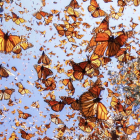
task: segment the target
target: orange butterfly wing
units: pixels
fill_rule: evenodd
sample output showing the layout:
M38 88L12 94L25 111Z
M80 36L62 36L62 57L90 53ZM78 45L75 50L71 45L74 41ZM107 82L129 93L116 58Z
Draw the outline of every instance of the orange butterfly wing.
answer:
M49 65L51 61L47 55L46 55L44 51L43 50L42 56L39 58L38 63L38 64L42 63L48 65Z

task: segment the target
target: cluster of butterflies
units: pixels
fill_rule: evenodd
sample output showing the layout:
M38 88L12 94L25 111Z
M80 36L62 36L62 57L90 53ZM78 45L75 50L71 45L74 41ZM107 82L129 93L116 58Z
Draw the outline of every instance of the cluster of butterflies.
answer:
M115 12L115 10L112 6L109 14L102 10L96 0L90 0L90 4L88 7L89 12L93 18L104 17L104 18L98 27L93 29L93 35L86 48L85 51L93 54L87 56L87 60L78 63L71 60L67 62L71 68L66 74L70 78L59 80L63 85L67 86L68 96L59 96L60 100L56 100L54 95L50 93L48 95L51 99L44 98L44 102L48 104L54 112L61 112L67 104L73 111L77 111L80 115L76 118L79 122L79 129L89 134L87 139L110 139L119 140L129 139L127 135L132 135L133 133L137 133L135 140L140 139L140 132L138 131L140 124L140 116L139 112L133 112L133 108L136 98L127 96L125 96L124 100L121 100L121 94L114 92L109 88L107 88L108 94L108 98L112 98L109 109L102 103L102 99L101 95L105 89L101 80L104 76L100 72L100 68L107 65L111 61L113 57L117 58L118 62L122 65L126 64L136 58L136 56L130 56L131 48L127 39L133 38L137 32L133 30L138 24L131 20L132 24L131 26L132 30L127 31L123 30L115 33L113 33L109 27L109 20L111 17L117 20L123 15L124 8L131 0L118 0L119 12ZM63 20L64 24L59 24L53 23L60 37L65 36L70 43L76 43L75 39L81 39L84 35L75 30L80 26L82 20L81 15L77 10L81 7L76 0L71 0L70 4L66 6L64 11L65 15L65 20ZM56 77L50 68L51 60L43 50L42 54L38 60L37 64L34 65L34 69L36 70L38 79L35 82L35 87L41 91L54 91L57 87ZM10 53L20 54L22 50L26 50L34 46L30 43L25 37L8 34L10 32L4 33L0 28L0 52L7 54ZM67 131L75 131L75 127L68 128L64 122L59 117L59 115L54 114L50 114L50 123L44 125L44 128L35 126L41 136L51 127L51 122L62 126L56 129L58 133L55 137L59 139L68 139L62 135ZM35 13L34 12L33 17L39 20L38 25L42 25L41 21L44 17L45 25L49 25L53 20L53 14L60 19L61 12L53 9L50 13L41 10ZM77 98L72 97L76 90L76 88L73 83L76 80L83 82L84 76L90 78L97 77L96 81L85 82L83 87L86 87L87 83L90 87L87 91L83 93ZM12 106L17 103L11 100L11 97L15 89L11 89L6 87L6 88L0 90L0 100L10 100L7 104L8 106ZM5 21L9 21L11 19L15 24L19 25L27 21L26 20L17 16L14 12L11 11L12 17L5 14ZM134 72L137 78L137 83L129 79L129 83L126 84L132 87L136 84L139 84L140 74L139 64L135 65ZM21 82L15 83L18 88L18 92L22 95L31 94L30 90L26 89ZM1 64L0 67L0 79L9 77L12 73ZM22 138L28 140L33 138L37 134L33 133L28 133L23 129L19 129ZM33 115L17 109L19 115L18 117L26 120ZM17 133L13 132L9 139L11 140L18 139ZM38 102L33 102L31 106L39 109L40 106ZM15 120L17 127L21 126L23 128L25 124ZM140 2L139 0L133 0L134 6L139 6ZM129 124L130 117L137 121L135 124ZM68 119L74 118L76 113L71 114L73 115L67 115ZM90 28L89 23L82 23L86 28ZM64 72L60 67L57 67L57 71L60 73ZM118 84L125 78L120 73L120 80ZM42 0L42 6L43 8L46 4L45 0ZM0 115L4 116L3 112L8 110L0 110ZM45 136L42 140L52 140L46 136ZM111 0L104 0L105 3L114 2ZM131 69L129 66L127 73L131 73ZM11 70L17 71L16 67L12 67ZM108 87L108 82L104 83L105 87ZM30 30L32 29L26 26L26 30ZM137 55L140 55L140 51L136 51ZM73 23L69 23L70 18L72 19ZM4 2L0 2L2 8ZM110 111L114 116L113 118L109 112ZM24 109L28 109L27 105ZM69 139L73 139L73 137L69 137ZM83 0L85 3L87 0ZM9 3L11 1L5 1ZM121 27L124 25L118 25ZM112 27L113 30L116 27ZM14 115L15 111L12 112ZM41 140L41 138L37 139Z

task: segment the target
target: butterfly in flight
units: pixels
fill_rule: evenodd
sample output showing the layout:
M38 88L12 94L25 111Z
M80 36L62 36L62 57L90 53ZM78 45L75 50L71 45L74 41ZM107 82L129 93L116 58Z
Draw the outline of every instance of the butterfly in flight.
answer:
M31 138L35 136L35 134L28 133L27 134L24 130L20 129L21 136L23 139L30 140Z
M15 92L15 89L10 89L8 88L4 90L0 90L0 100L5 99L3 100L7 100L10 99L13 92Z
M21 25L19 24L22 23L27 22L22 18L21 18L18 16L13 12L12 13L12 21L16 23L17 25Z
M41 56L38 61L38 64L42 63L48 65L49 65L51 61L49 57L46 55L44 51L43 51Z
M56 112L60 112L64 107L65 106L65 102L63 101L50 100L46 99L47 100L43 100L50 105L52 110Z
M8 70L4 67L3 68L2 64L0 64L0 80L2 76L3 77L6 78L10 76L8 75L13 75L14 77L14 74L13 74Z
M26 94L31 93L29 90L24 87L23 86L21 82L17 83L16 82L16 86L20 89L18 89L18 92L22 95Z
M108 14L104 13L106 12L101 9L96 1L97 0L90 0L90 5L88 7L88 11L91 13L92 17L96 18L99 17L105 16Z
M108 115L106 107L100 102L103 99L99 97L101 90L102 90L104 89L97 84L99 84L98 81L100 80L97 80L93 86L86 92L85 92L79 97L80 105L80 110L82 114L85 118L94 117L96 114L96 118L100 120L107 120L107 113Z
M0 52L9 53L13 51L14 53L19 54L21 51L21 47L25 50L33 46L30 42L29 44L25 38L22 38L18 36L12 35L8 35L8 31L6 34L1 30L0 31Z
M38 65L34 65L34 67L38 75L38 79L40 80L41 78L45 79L49 76L53 74L53 72L49 69L45 67L42 65L43 66Z
M17 109L17 110L19 114L19 118L28 119L28 117L31 117L33 115L26 113L22 112L21 110Z

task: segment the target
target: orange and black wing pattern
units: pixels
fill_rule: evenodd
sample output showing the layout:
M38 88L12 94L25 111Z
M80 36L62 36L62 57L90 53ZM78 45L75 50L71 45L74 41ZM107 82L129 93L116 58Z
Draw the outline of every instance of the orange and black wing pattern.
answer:
M10 99L12 94L15 90L16 89L7 89L3 90L0 90L0 100L4 99L5 100L9 100Z
M4 77L5 78L9 77L9 72L6 68L1 65L3 64L0 64L0 77Z
M105 10L104 12L102 9L101 10L97 2L95 1L97 0L90 0L90 5L88 7L88 11L91 13L92 17L96 18L99 17L106 16Z
M38 61L38 64L42 63L48 65L49 65L51 61L49 57L46 55L44 51L43 51L41 56Z
M85 120L85 119L79 116L77 118L79 121L79 128L83 131L89 133L91 133L93 129L96 125L94 122L90 122L89 120Z
M19 118L28 119L28 117L31 117L33 115L26 113L25 113L18 109L19 110L17 110L19 114Z
M17 83L16 82L16 86L20 89L18 89L18 92L22 95L26 94L31 93L29 90L24 87L23 86L21 82Z
M83 62L79 63L76 63L72 61L70 61L72 65L74 71L73 75L76 80L80 80L81 81L84 77L84 76L86 73L85 69L88 63L88 61Z
M52 110L56 112L60 112L64 107L65 106L65 102L63 101L61 102L60 100L59 102L54 100L50 100L46 99L47 100L43 100L50 105Z
M16 23L17 25L21 25L19 24L22 23L27 22L22 18L18 17L13 11L12 14L12 21Z
M43 16L44 17L50 15L46 12L42 11L39 11L33 14L33 15L36 19L41 20Z
M63 79L62 82L65 86L68 86L68 88L74 95L75 89L72 83L72 79Z
M47 68L42 65L43 66L38 65L34 65L34 67L38 75L38 79L40 80L41 78L46 79L47 77L52 75L54 73L49 69Z
M64 123L59 117L59 115L56 115L50 114L51 118L51 122L52 122L58 125L59 124L64 124Z
M75 9L79 9L80 7L77 1L78 0L71 0L70 4L64 8L68 9L66 8L71 7Z
M17 54L19 54L21 51L21 47L25 50L33 46L30 42L29 44L25 38L18 37L20 36L10 35L9 36L7 31L6 35L1 29L0 31L0 52L2 52L6 54L12 52L12 51Z
M28 133L27 134L24 130L20 129L21 136L23 139L30 140L31 138L35 136L35 134Z
M97 41L98 43L94 51L94 53L100 56L103 56L105 51L106 51L106 56L110 56L109 57L116 55L122 46L124 45L128 38L128 36L124 33L120 35L115 38L114 36L110 36L110 34L108 31L107 33L103 32L99 32L99 34L98 32L95 39L96 43Z
M105 106L100 102L101 98L97 97L96 99L91 92L86 92L82 94L79 99L80 103L80 109L83 116L87 118L92 117L96 115L97 119L106 120L107 120L107 110Z
M56 87L56 82L52 76L51 78L49 78L45 80L43 78L42 83L44 83L46 88L43 90L51 90L51 91L55 89Z

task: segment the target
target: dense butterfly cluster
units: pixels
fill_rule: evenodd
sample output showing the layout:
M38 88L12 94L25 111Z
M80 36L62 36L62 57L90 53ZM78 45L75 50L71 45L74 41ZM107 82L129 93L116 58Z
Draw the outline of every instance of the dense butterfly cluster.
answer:
M104 73L108 70L107 65L112 62L112 59L117 59L117 67L119 70L117 85L123 84L127 87L131 87L130 93L135 95L135 87L140 86L140 60L134 63L133 69L136 79L126 78L126 75L132 73L132 69L128 64L128 62L138 59L139 60L140 50L130 44L133 43L140 45L135 41L140 39L135 37L139 33L135 29L138 25L138 23L134 23L132 17L131 22L130 29L124 29L125 25L119 23L118 28L123 28L122 30L115 32L111 31L117 27L109 27L110 19L117 20L123 16L126 7L130 4L137 7L140 3L140 0L117 0L118 13L111 4L110 7L110 13L101 9L98 0L90 0L90 4L86 7L92 18L103 18L101 22L97 23L98 27L94 28L91 33L93 38L86 40L82 40L82 44L77 45L76 40L80 40L86 35L80 33L79 29L82 27L89 29L92 23L82 22L85 15L78 11L79 9L83 10L85 5L79 5L78 1L72 0L61 12L52 8L51 12L42 10L47 5L47 1L42 0L42 5L39 11L35 12L32 17L36 22L38 26L46 25L50 27L50 31L47 34L54 28L58 37L66 38L60 41L61 44L53 46L56 48L60 47L66 54L68 49L64 47L67 43L67 40L73 46L69 49L74 53L68 53L67 57L75 55L75 51L79 46L86 46L85 50L80 49L79 56L83 52L87 54L86 59L80 62L78 62L72 59L64 60L66 67L71 68L66 70L58 59L56 64L52 68L53 60L47 55L55 56L54 52L47 53L48 47L46 50L45 46L41 46L38 50L43 53L37 59L36 55L32 56L37 60L33 65L33 68L36 72L33 77L37 80L30 82L31 76L27 81L28 84L34 86L39 93L32 93L32 89L28 89L21 79L15 78L16 82L12 81L13 89L3 83L0 87L6 87L0 90L0 118L1 116L0 125L0 137L4 140L8 139L13 140L24 139L31 140L29 139L47 140L57 139L61 140L66 139L82 139L97 140L101 139L108 140L127 140L131 139L136 140L140 140L140 108L134 111L134 107L137 105L134 101L140 101L140 95L138 90L137 92L137 97L128 95L127 92L123 93L116 92L117 89L111 89L109 85L114 85L113 80L116 80L113 76L108 79ZM0 53L6 56L12 54L14 58L20 59L24 51L28 51L35 48L34 44L28 42L28 36L10 34L10 28L6 33L0 28ZM12 22L18 26L25 24L27 22L32 22L20 17L12 10L10 10L10 14L6 13L0 14L0 18L6 22ZM15 75L3 65L9 62L3 62L0 66L0 80L2 81ZM31 108L37 109L39 115L44 118L48 117L49 119L38 124L36 114L27 110ZM38 31L28 26L24 25L25 29L30 32L33 30L37 33L41 33L45 38L46 31ZM2 128L7 121L14 122L14 126L11 126L12 133L8 132L9 128ZM8 0L4 1L0 1L1 8L3 8L5 3L12 5L15 2ZM67 112L71 109L71 113L66 115L67 119L65 120L60 117L62 111ZM18 67L12 66L11 69L14 72L18 72L17 76L21 75ZM41 99L35 100L33 96L40 93ZM56 92L64 89L66 87L64 96ZM57 128L47 133L54 123ZM103 0L102 3L113 3L113 0ZM22 96L18 99L14 95L17 91ZM72 128L67 124L72 120L74 122ZM84 90L78 90L78 84L81 84ZM19 11L19 14L28 13L27 9L24 11ZM107 91L108 96L106 100L103 94ZM24 101L22 97L28 96L28 101ZM7 108L3 104L3 100L10 100L6 102ZM10 114L14 115L14 120L10 120ZM47 42L51 42L56 38L54 36ZM47 107L44 109L40 108L44 103ZM57 132L52 139L50 132L53 133ZM127 67L127 72L123 71L122 67ZM111 101L107 107L106 103L109 99ZM31 102L30 108L25 102ZM9 116L10 121L6 119L7 112ZM65 73L65 78L58 77ZM14 106L15 107L13 111L8 110ZM58 19L53 21L54 15ZM24 104L24 108L20 107L20 104ZM61 15L63 11L64 16L63 20ZM129 54L134 51L135 55ZM87 0L83 0L84 3L88 2ZM103 84L103 77L106 80ZM43 92L46 95L42 98ZM17 6L21 7L22 3L21 3ZM100 69L104 68L103 73ZM76 98L75 94L79 95ZM60 88L58 84L62 85ZM13 95L16 98L12 98ZM79 133L75 132L78 130ZM57 2L52 3L57 4ZM83 28L85 32L87 31Z

